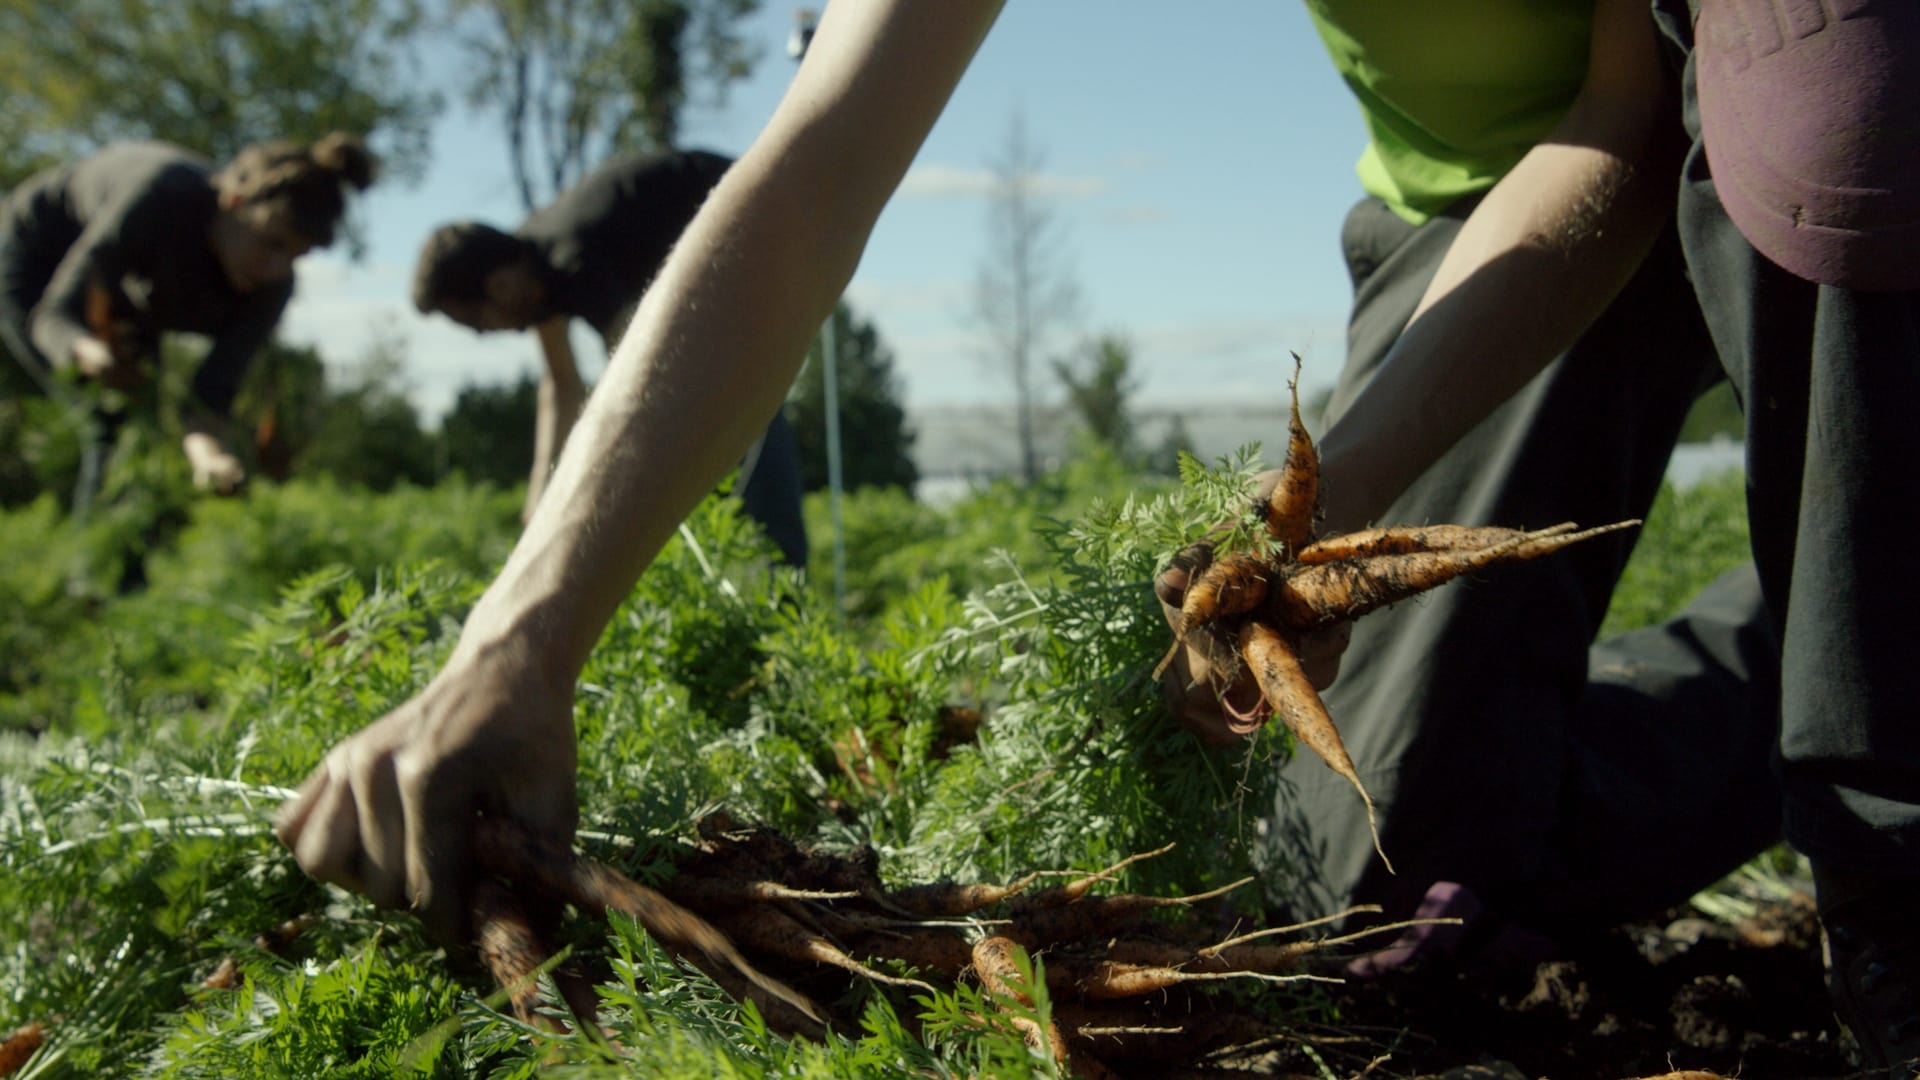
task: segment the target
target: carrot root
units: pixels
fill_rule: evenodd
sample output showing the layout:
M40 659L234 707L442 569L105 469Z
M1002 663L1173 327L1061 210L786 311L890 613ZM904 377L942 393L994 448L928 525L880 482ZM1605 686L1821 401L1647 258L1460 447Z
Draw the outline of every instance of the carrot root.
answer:
M1302 359L1294 352L1295 372L1288 384L1291 397L1288 454L1281 476L1270 495L1266 509L1265 523L1268 534L1290 552L1310 542L1318 506L1318 484L1319 464L1316 450L1301 420L1299 409L1298 386Z
M1305 674L1294 648L1274 629L1258 622L1250 625L1243 640L1244 653L1265 696L1295 738L1319 755L1336 773L1348 780L1363 800L1375 849L1391 873L1393 865L1381 846L1374 803L1361 780L1351 758L1320 697Z

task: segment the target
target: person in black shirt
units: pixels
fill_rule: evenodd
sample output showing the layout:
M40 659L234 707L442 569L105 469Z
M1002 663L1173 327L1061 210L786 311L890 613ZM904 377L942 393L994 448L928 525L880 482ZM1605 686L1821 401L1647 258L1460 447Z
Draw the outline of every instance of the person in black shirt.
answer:
M358 137L336 132L311 145L280 141L250 144L222 168L181 147L150 141L110 145L86 158L33 175L0 203L0 345L52 396L70 398L59 374L69 370L109 388L127 390L143 382L163 331L205 334L212 345L195 373L183 447L200 487L223 493L238 491L246 476L225 431L234 398L253 355L269 338L293 292L295 261L309 250L330 245L346 207L346 191L369 186L378 162ZM87 447L96 465L99 446Z
M458 222L436 228L423 246L414 281L414 302L422 313L438 312L478 332L534 329L546 360L539 394L534 457L524 512L530 515L586 396L568 340L568 322L577 317L595 329L611 352L650 282L710 191L731 166L730 158L698 150L625 156L602 166L548 205L534 212L511 234L480 223ZM800 478L795 437L784 414L778 413L742 463L738 491L748 514L760 523L790 565L805 564L807 545L800 509Z

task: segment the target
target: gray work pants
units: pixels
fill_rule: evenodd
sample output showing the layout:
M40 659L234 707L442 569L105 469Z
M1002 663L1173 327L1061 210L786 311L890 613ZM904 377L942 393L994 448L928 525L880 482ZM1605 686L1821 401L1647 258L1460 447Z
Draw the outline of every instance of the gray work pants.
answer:
M790 566L805 568L809 549L802 509L803 487L796 434L782 407L740 464L737 493L748 516L757 521L781 553L781 561Z
M1684 117L1694 142L1681 181L1679 222L1687 263L1728 376L1740 393L1746 418L1749 517L1760 578L1782 642L1783 694L1780 749L1787 838L1809 857L1854 870L1920 879L1920 621L1920 571L1904 563L1905 528L1920 508L1920 296L1910 292L1866 292L1820 285L1795 277L1758 254L1727 218L1699 138L1689 9L1684 0L1657 0L1656 13L1683 73Z
M1466 883L1495 909L1543 927L1617 920L1681 900L1776 840L1780 829L1778 785L1768 766L1775 733L1777 651L1751 566L1728 573L1670 622L1592 646L1635 534L1624 530L1537 561L1476 575L1357 621L1341 675L1324 699L1379 807L1382 845L1399 872L1389 875L1373 851L1357 793L1308 752L1283 765L1277 815L1268 822L1272 901L1299 916L1318 915L1360 902L1382 903L1390 918L1408 913L1435 880ZM1382 523L1453 523L1537 527L1570 520L1588 526L1644 516L1657 493L1684 415L1718 370L1670 234L1610 309L1580 341L1445 455L1383 516ZM1328 414L1336 417L1380 363L1408 319L1465 216L1465 208L1414 228L1369 199L1350 213L1342 236L1355 290L1347 360Z

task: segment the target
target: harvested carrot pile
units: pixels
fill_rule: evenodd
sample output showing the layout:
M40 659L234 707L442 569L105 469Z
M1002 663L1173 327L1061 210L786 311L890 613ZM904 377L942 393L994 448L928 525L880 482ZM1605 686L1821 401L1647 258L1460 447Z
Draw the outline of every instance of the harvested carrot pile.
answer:
M637 919L658 941L738 997L754 1001L774 1029L801 1036L857 1031L857 1015L844 1011L856 985L911 991L966 983L986 990L990 1001L1031 1006L1033 995L1016 962L1016 947L1038 959L1052 1007L1052 1024L1042 1025L1018 1007L980 1018L982 1024L1008 1024L1086 1077L1134 1073L1146 1062L1157 1076L1171 1063L1206 1076L1210 1055L1282 1037L1275 1022L1218 990L1228 982L1313 980L1312 962L1353 938L1308 938L1299 926L1223 939L1189 911L1245 882L1193 896L1165 897L1099 891L1119 870L1155 851L1091 873L1034 873L1007 884L941 882L887 890L879 881L874 858L808 849L769 829L713 815L700 822L701 841L676 860L676 876L658 891L636 884L603 863L541 843L508 826L485 830L478 850L485 865L515 887L490 886L476 902L475 921L482 957L523 1019L558 1027L558 1013L541 1000L534 975L551 953L546 934L564 901L592 914L619 909ZM553 977L574 1017L593 1017L593 997L585 977L560 969ZM1150 917L1155 910L1187 917Z
M1257 549L1215 556L1210 545L1198 545L1183 556L1189 573L1168 653L1153 673L1157 678L1185 645L1203 657L1230 727L1245 735L1277 715L1297 742L1311 749L1360 793L1373 826L1373 799L1362 783L1333 721L1301 664L1302 636L1330 629L1470 573L1553 553L1581 540L1641 524L1637 519L1581 530L1570 522L1532 531L1492 526L1432 525L1379 527L1328 536L1315 534L1319 511L1319 459L1299 414L1296 359L1287 460L1268 498L1253 508L1265 540ZM1225 693L1241 671L1250 671L1262 697L1252 710L1236 710Z

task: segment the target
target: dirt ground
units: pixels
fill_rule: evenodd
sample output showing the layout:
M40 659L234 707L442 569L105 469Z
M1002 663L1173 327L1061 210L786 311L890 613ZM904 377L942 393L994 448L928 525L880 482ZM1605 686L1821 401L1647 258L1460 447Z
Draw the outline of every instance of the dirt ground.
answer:
M1822 982L1818 925L1809 896L1797 893L1763 902L1755 913L1735 920L1710 919L1687 907L1562 949L1561 959L1479 974L1407 972L1346 983L1327 992L1332 1004L1322 1038L1309 1030L1307 1046L1282 1046L1242 1065L1251 1071L1286 1077L1443 1078L1447 1080L1622 1080L1645 1077L1737 1077L1741 1080L1823 1080L1861 1075L1846 1060Z

